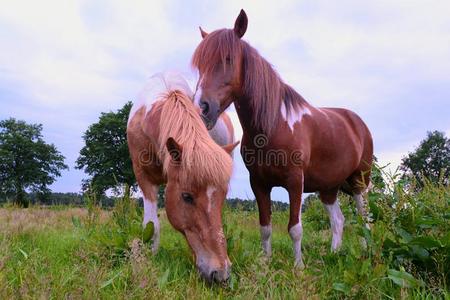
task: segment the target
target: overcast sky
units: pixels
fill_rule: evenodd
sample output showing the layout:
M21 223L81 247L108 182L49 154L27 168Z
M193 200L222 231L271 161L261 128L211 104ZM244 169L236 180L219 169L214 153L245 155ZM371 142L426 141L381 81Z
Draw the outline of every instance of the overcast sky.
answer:
M248 30L243 38L257 49L275 68L284 80L291 85L313 105L346 107L355 111L365 120L373 134L376 154L382 164L389 163L394 167L398 165L402 156L415 148L428 130L440 130L450 134L450 0L369 1L350 0L338 1L225 1L221 4L213 4L208 1L81 1L69 0L11 1L0 0L0 119L12 117L44 125L44 134L47 141L55 144L65 157L70 169L51 187L56 192L79 192L81 180L87 175L74 168L74 163L83 144L81 136L90 124L97 121L100 112L116 110L135 96L151 74L166 70L176 70L190 74L190 58L200 39L199 24L207 31L232 26L241 8L245 9L249 18ZM230 196L254 198L248 183L248 174L238 153L231 185ZM229 110L240 138L242 132L232 106ZM274 200L286 200L286 193L276 189L272 194Z

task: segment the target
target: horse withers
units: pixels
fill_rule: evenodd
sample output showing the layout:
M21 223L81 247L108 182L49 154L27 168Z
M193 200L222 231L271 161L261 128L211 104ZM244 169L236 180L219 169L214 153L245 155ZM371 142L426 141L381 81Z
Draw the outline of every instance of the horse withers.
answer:
M281 79L270 64L257 51L242 39L247 29L248 21L247 15L242 9L232 29L219 29L208 34L200 28L202 40L193 54L192 63L198 70L200 75L196 93L204 122L209 128L214 126L218 117L230 104L234 103L243 131L241 153L250 175L250 182L258 204L262 244L267 255L271 255L271 215L270 192L275 185L288 189L290 205L290 213L288 231L293 241L296 265L303 266L301 254L301 241L303 233L301 218L301 200L303 192L318 192L330 217L332 232L332 249L336 251L341 246L344 220L337 198L338 191L341 190L353 196L356 202L358 211L365 217L366 212L363 194L369 183L372 163L373 145L370 131L358 115L347 109L314 107Z
M187 84L181 77L159 74L152 77L131 110L127 130L127 138L135 175L144 197L144 226L150 221L154 223L153 252L158 251L160 228L157 212L157 195L160 184L166 184L165 197L165 206L167 217L172 226L183 234L194 254L195 262L201 276L209 282L225 282L230 276L231 264L227 254L226 241L223 231L221 214L224 201L227 192L232 169L231 153L237 143L219 146L211 138L189 96L191 92Z

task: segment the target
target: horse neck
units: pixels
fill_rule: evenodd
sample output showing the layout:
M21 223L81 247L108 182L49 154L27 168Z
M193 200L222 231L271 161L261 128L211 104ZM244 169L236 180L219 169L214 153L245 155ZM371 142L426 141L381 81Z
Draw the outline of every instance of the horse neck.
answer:
M250 136L254 136L260 134L266 134L262 129L255 126L256 117L252 105L251 106L252 100L251 96L246 96L241 93L240 96L236 97L234 102L237 113L241 124L245 134ZM299 94L291 87L283 83L283 88L288 89L288 92L285 93L284 97L290 97L290 101L284 101L284 98L280 103L280 107L277 111L276 121L273 125L274 127L272 131L272 134L277 131L277 128L284 119L281 112L281 105L291 105L291 113L293 113L292 109L293 110L297 110L306 108L311 111L316 108L310 104Z
M245 97L246 96L241 96L236 98L234 102L236 111L240 122L245 134L252 136L263 133L261 129L260 129L254 125L254 119L255 117L250 102L251 98Z

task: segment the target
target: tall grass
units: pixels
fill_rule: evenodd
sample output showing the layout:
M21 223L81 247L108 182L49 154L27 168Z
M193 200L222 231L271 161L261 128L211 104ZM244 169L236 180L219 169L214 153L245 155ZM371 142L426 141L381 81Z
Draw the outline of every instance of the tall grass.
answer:
M263 256L260 244L257 212L224 209L224 228L228 243L228 252L233 265L232 279L227 287L209 286L200 280L194 265L191 252L182 236L171 228L164 211L160 211L161 227L161 246L157 255L152 255L141 224L143 211L130 199L120 199L113 211L100 210L92 200L92 206L85 210L72 208L54 210L35 207L24 209L9 207L0 209L0 298L51 298L100 299L121 298L133 299L226 298L248 299L259 298L281 299L316 298L394 299L403 298L449 298L449 277L450 187L428 183L419 192L392 177L383 188L375 189L369 196L370 212L372 220L370 231L366 230L357 216L351 199L341 195L341 206L346 219L342 249L337 254L330 251L331 236L328 217L319 201L312 201L304 214L304 236L302 244L306 269L302 270L295 269L291 241L287 232L288 212L276 211L273 215L273 258L267 259ZM360 237L367 239L367 249L360 245Z

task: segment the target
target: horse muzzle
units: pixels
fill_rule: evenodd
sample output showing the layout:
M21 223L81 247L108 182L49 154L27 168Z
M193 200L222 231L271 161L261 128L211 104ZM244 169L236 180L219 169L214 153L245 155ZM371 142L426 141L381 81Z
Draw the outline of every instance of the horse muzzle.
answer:
M208 130L210 130L214 127L219 116L219 111L220 109L219 104L213 101L208 101L200 100L199 105L199 106L201 110L201 117L204 123Z
M226 267L222 269L218 269L204 270L200 267L198 269L201 277L207 282L210 284L216 283L219 284L226 284L229 280L231 276L231 267Z

